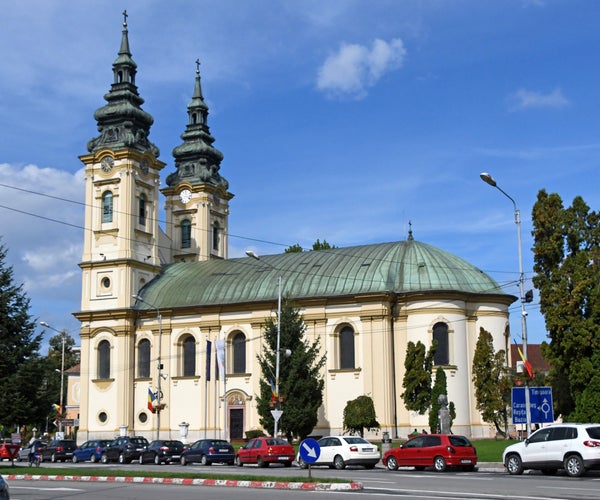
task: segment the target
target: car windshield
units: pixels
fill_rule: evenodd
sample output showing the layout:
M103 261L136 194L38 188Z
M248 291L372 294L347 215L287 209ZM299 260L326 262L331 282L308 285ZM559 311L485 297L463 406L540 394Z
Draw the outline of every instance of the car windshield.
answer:
M595 439L600 439L600 426L593 426L595 427L590 427L586 428L586 430L590 438Z
M344 440L349 444L370 444L365 439L358 437L345 437Z
M141 438L133 438L132 437L131 442L137 445L146 445L148 444L145 438L139 437Z
M464 436L450 435L449 437L449 441L453 446L460 447L471 447L472 445L470 441L465 437Z
M266 440L267 445L271 446L276 445L288 445L288 443L286 440L279 438L270 438Z
M209 443L213 446L228 446L229 444L227 441L223 440L214 440Z

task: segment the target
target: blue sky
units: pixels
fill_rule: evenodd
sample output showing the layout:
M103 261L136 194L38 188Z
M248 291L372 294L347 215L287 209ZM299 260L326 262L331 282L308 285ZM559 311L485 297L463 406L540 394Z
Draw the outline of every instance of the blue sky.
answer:
M27 0L3 4L0 37L0 232L18 283L23 283L31 301L31 314L57 328L77 332L78 323L71 314L80 308L83 207L82 155L88 140L97 135L93 111L104 105L121 36L122 10L127 8L130 46L138 70L136 82L146 110L156 119L149 138L160 148L166 175L174 170L172 152L187 124L186 108L193 90L196 58L200 58L203 92L210 109L209 123L216 146L225 156L220 173L231 183L230 257L242 256L247 248L262 254L277 253L293 243L309 248L318 237L338 246L404 240L411 221L414 238L458 255L490 274L510 293L518 295L518 249L512 202L479 179L480 172L490 172L521 209L526 289L533 273L531 210L540 189L558 193L567 206L580 194L592 209L599 210L600 116L600 3L592 0L502 0L474 1L319 0L109 1ZM542 342L546 335L536 296L527 307L529 343ZM517 301L510 310L513 339L521 342L520 307Z

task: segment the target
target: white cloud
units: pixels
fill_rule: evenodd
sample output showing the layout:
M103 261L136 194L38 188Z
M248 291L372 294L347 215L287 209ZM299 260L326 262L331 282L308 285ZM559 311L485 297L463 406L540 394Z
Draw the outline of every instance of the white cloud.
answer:
M389 42L379 39L375 39L370 48L363 45L342 43L337 53L330 55L319 69L317 79L317 88L330 94L337 95L345 95L357 98L366 97L367 89L375 85L384 75L401 67L406 54L406 50L401 39L394 39Z
M564 97L560 89L556 89L547 95L540 92L525 90L527 89L519 89L519 90L510 95L507 100L510 111L517 111L527 109L534 109L553 108L555 109L562 108L569 105L569 101Z

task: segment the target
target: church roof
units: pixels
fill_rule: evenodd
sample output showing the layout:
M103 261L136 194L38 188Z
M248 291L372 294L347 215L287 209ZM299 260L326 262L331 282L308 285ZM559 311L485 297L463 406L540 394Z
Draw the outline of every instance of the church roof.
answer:
M282 277L282 295L293 299L320 298L360 295L388 292L403 294L418 292L457 292L470 294L503 295L511 302L515 299L503 291L495 280L479 269L459 257L427 244L408 239L404 241L322 250L261 256L258 260L252 257L177 263L166 266L160 274L138 293L146 302L138 301L135 307L139 309L166 308L234 304L276 300L278 296L278 276Z

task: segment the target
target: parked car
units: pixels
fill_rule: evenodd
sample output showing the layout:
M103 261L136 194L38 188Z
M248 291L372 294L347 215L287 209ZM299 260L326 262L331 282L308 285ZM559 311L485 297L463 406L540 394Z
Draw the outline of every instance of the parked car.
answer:
M360 437L354 436L327 436L318 440L320 450L320 454L317 460L313 465L325 465L339 470L343 469L348 465L360 465L370 469L374 468L380 459L380 453L377 446ZM301 468L307 468L307 464L302 459L299 452L296 459Z
M131 462L134 460L139 460L140 453L144 451L149 444L148 440L144 437L138 436L133 437L125 436L120 436L109 443L104 449L101 456L101 462L106 464L107 463L117 461L122 464Z
M73 463L76 463L89 460L93 463L100 461L104 448L112 441L110 440L95 439L97 440L91 440L84 442L81 446L74 450L72 459Z
M416 436L399 447L387 451L384 455L382 461L388 470L394 471L401 467L413 467L417 470L423 470L427 467L431 467L438 472L443 472L449 467L461 467L467 470L474 470L477 463L477 453L475 448L466 436L448 434L429 434Z
M6 481L3 476L0 476L0 500L10 500L10 495L8 483Z
M4 439L0 444L0 462L6 459L11 461L15 459L20 449L20 445L12 443L11 439Z
M509 446L504 450L502 460L509 473L513 475L522 474L525 469L535 469L540 470L547 475L553 475L560 469L564 469L567 474L572 477L582 476L588 469L600 468L600 424L569 424L565 423L546 427L538 430L525 440Z
M43 441L36 439L30 443L26 446L21 448L17 455L17 461L21 462L22 461L29 461L29 456L32 450L42 453L41 452L46 445Z
M184 445L181 441L175 440L153 440L145 450L140 453L139 459L139 463L142 464L146 462L153 462L157 465L164 463L180 462L181 455L184 450Z
M61 439L55 439L42 449L41 452L42 461L50 460L52 463L59 462L64 462L67 460L71 461L73 456L73 452L77 447L75 440Z
M215 462L220 463L225 463L233 466L235 458L235 452L233 447L228 441L219 439L201 439L192 444L189 448L183 451L180 460L181 465L187 465L188 463L199 462L203 465L211 465Z
M244 464L255 463L260 467L265 467L272 463L281 463L287 467L291 467L295 454L295 449L285 440L280 438L268 437L257 437L249 441L246 445L241 447L236 454L235 463L238 466L243 466Z

